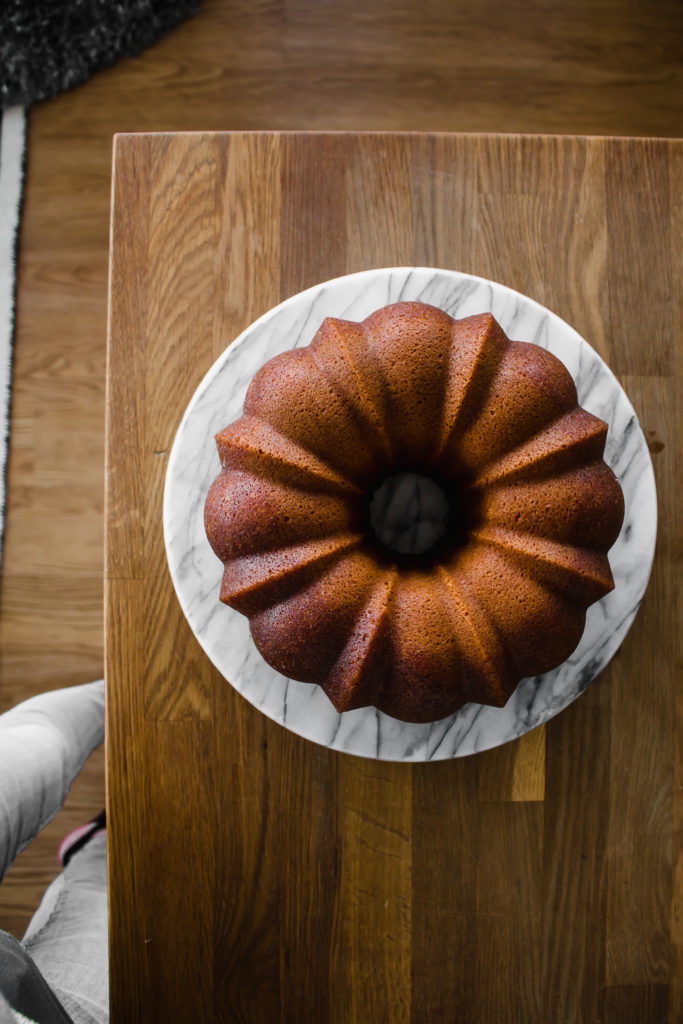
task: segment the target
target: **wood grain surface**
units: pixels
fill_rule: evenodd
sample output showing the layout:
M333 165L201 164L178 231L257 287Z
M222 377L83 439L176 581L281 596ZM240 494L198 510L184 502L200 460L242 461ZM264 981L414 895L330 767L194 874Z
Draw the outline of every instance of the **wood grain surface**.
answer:
M679 1L587 0L521 0L503 7L495 0L466 5L347 0L342 5L306 0L202 0L198 14L138 57L121 61L74 90L30 109L28 171L20 249L8 504L0 599L0 708L4 708L45 689L94 679L103 674L102 587L104 401L107 265L112 135L116 131L319 128L558 132L615 135L678 136L683 134L683 29ZM63 811L19 857L0 888L0 925L20 937L48 882L59 870L55 852L62 836L101 810L104 797L104 759L99 750L86 765ZM455 212L464 201L443 191ZM428 225L432 233L448 229L448 223ZM602 322L595 315L593 339L599 335ZM593 279L589 266L583 276L587 288Z
M102 589L104 407L107 265L112 135L117 131L153 131L304 128L590 133L633 136L683 135L683 29L679 1L587 0L517 0L502 7L497 0L477 0L477 4L348 0L342 5L305 0L202 0L198 14L138 57L124 59L72 91L30 109L28 171L20 250L8 502L0 604L0 708L44 690L98 678L103 672ZM105 763L100 751L87 763L63 812L19 857L0 889L0 925L21 936L48 882L57 872L56 848L62 836L102 809ZM465 195L451 193L444 178L429 185L439 195L444 222L431 224L417 216L412 235L418 252L422 231L438 240L464 208ZM605 311L591 302L593 339L600 339ZM264 274L266 261L260 258L249 267L232 266L230 274ZM590 295L597 279L588 263L577 278ZM328 155L325 174L340 173ZM537 259L539 288L544 264Z
M663 1024L683 1019L681 799L680 597L680 368L683 145L674 141L448 134L262 133L119 135L115 144L107 394L106 633L112 1021L403 1022ZM659 546L646 599L621 649L589 691L546 726L496 750L444 764L386 764L330 752L291 734L256 711L212 669L185 624L166 568L161 525L162 490L168 454L184 407L213 360L252 320L289 295L336 274L403 263L451 267L498 280L546 304L585 335L618 374L638 412L653 454L660 504Z

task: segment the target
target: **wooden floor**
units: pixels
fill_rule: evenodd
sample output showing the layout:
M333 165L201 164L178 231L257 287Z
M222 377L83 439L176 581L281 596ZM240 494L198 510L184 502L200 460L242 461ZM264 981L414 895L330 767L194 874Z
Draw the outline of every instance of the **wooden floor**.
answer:
M30 114L28 177L21 240L7 533L0 600L0 699L2 709L43 690L102 676L102 572L104 378L111 145L114 132L194 129L345 128L679 136L683 133L683 33L679 0L588 0L457 3L349 0L340 5L310 0L205 0L198 15L137 59L126 59L75 91L35 107ZM57 869L55 852L60 836L102 809L104 796L102 751L88 763L63 812L19 858L0 888L0 926L20 936L44 888Z

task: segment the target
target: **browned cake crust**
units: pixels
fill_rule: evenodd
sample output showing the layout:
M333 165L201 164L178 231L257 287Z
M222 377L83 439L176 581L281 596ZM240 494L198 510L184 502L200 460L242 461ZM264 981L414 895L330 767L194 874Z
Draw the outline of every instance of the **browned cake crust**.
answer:
M273 357L254 377L245 400L244 415L216 437L222 468L205 501L207 539L225 566L220 599L249 617L253 639L266 661L289 678L320 684L339 711L370 705L407 722L435 721L452 713L468 701L503 706L521 678L548 671L566 659L580 641L587 607L614 588L607 553L622 527L624 508L621 487L602 459L608 426L578 406L575 385L561 362L539 346L509 340L490 313L454 320L435 306L404 301L378 310L360 324L326 318L310 346ZM369 500L384 478L403 471L417 471L440 482L454 510L445 539L423 556L402 556L381 546L369 525Z

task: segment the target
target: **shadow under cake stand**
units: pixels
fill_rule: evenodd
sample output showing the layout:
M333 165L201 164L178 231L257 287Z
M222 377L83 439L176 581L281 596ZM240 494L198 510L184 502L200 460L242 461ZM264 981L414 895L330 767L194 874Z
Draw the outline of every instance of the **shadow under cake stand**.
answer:
M216 361L199 385L181 421L169 459L164 498L164 533L169 567L180 605L200 645L221 674L251 703L275 721L305 738L339 751L382 760L422 762L463 756L513 740L562 711L590 685L619 647L633 621L645 591L654 555L657 514L654 474L645 438L626 394L604 361L574 329L537 302L500 284L463 273L431 268L389 268L362 272L324 282L286 300L249 326ZM203 527L203 505L208 488L221 469L213 436L241 415L247 388L256 371L270 358L289 349L308 345L325 316L359 321L386 304L413 299L435 305L456 318L490 311L510 338L536 343L560 358L575 380L580 405L609 424L605 460L615 473L624 492L626 510L623 528L609 555L616 589L588 609L584 634L574 653L561 666L543 675L522 680L503 709L470 703L448 718L431 724L405 724L369 707L339 714L319 687L287 679L264 662L250 636L247 618L217 600L223 568L208 544Z

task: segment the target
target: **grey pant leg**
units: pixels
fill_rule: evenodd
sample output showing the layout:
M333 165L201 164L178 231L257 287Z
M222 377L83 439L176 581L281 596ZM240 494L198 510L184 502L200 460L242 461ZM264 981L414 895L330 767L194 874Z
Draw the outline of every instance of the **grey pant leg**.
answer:
M23 944L57 997L76 1024L109 1024L108 935L106 859L106 834L97 835L72 857L67 866L48 887L23 939Z
M57 690L28 699L0 716L0 866L0 880L4 875L14 859L61 808L72 784L90 754L104 740L104 680Z

